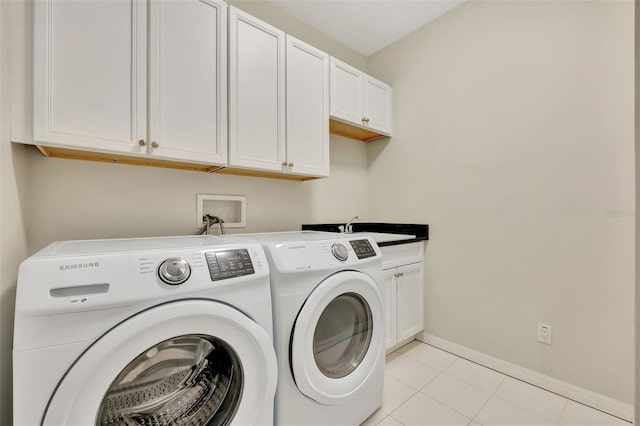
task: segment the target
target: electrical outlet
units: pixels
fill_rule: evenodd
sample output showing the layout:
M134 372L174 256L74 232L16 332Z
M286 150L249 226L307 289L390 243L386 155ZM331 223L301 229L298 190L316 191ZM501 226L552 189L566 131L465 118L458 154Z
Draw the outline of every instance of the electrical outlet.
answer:
M537 338L538 342L544 343L550 345L552 344L552 328L551 326L546 324L538 323L538 336Z

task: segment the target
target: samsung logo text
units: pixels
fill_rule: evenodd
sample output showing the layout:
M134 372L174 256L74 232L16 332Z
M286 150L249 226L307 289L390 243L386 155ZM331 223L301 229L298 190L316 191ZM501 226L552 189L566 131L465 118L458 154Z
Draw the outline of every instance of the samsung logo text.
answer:
M64 265L60 265L59 267L59 271L77 270L80 269L98 268L101 264L98 262L89 262L87 263L70 264Z

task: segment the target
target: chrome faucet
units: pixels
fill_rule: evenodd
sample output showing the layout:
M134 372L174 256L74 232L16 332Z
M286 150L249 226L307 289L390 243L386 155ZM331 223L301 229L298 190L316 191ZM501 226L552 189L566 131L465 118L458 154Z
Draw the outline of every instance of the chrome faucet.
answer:
M357 220L359 220L358 216L355 216L349 220L344 226L342 225L339 226L339 228L340 232L347 233L351 233L353 232L352 227L352 223Z

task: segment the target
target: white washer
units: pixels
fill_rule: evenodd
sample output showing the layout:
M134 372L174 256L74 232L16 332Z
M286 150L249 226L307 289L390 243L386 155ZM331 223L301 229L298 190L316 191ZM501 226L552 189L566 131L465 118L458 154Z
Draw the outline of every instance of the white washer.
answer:
M14 344L14 420L16 425L72 425L178 424L201 425L208 424L273 425L273 403L277 380L277 365L272 342L272 325L268 262L260 245L245 242L240 244L214 237L155 238L56 242L22 263L19 273L16 303Z
M382 290L383 285L381 255L376 243L370 237L303 231L265 234L244 234L233 236L262 243L270 265L274 323L274 336L279 374L276 401L275 424L282 425L359 425L382 404L384 372L384 324Z

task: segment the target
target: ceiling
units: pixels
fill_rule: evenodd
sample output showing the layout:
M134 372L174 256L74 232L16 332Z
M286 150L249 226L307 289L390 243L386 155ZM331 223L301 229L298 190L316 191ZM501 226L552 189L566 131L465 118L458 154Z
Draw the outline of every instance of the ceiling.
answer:
M396 41L461 4L465 0L272 0L275 5L287 13L299 19L314 28L328 35L366 57Z

